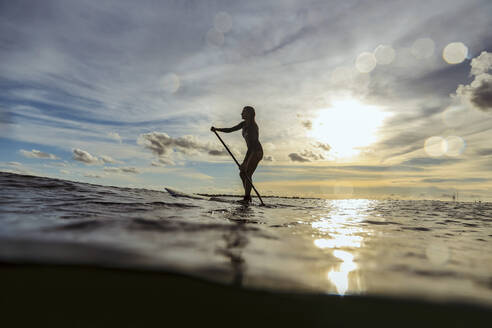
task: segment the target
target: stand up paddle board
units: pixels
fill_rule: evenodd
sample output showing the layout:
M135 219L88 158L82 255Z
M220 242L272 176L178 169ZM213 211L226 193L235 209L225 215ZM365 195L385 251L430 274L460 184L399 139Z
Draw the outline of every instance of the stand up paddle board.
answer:
M211 201L230 203L234 204L249 205L253 205L255 204L249 203L243 203L239 201L225 199L217 197L209 197L195 194L191 194L174 189L165 187L165 189L171 196L179 198L184 198L197 199Z

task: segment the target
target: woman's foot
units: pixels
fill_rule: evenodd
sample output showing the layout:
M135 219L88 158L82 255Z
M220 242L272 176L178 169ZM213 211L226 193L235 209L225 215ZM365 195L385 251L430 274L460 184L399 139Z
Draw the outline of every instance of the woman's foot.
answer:
M251 196L246 196L239 202L246 204L251 203L252 201L252 200Z

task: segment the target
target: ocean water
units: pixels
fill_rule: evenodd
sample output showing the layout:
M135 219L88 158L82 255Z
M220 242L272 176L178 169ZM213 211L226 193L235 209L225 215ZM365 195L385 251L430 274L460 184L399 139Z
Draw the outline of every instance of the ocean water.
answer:
M429 300L440 302L457 301L492 306L492 203L350 199L343 200L264 198L266 206L243 206L234 202L237 198L227 197L217 200L176 198L164 191L111 187L0 172L0 262L15 263L74 264L104 267L173 272L231 285L276 291L292 291L348 295L374 295Z

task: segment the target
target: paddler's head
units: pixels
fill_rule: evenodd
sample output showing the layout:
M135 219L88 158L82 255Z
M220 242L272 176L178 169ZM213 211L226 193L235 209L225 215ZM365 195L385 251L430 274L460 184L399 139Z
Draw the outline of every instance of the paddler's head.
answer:
M249 121L253 121L255 117L255 111L253 107L249 106L245 106L242 111L242 113L241 115L243 119Z

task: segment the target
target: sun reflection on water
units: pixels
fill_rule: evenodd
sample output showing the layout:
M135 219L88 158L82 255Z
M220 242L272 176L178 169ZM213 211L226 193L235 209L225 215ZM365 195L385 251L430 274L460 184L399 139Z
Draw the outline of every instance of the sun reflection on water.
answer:
M330 281L334 284L337 290L338 294L343 295L345 294L349 286L349 273L357 269L357 264L353 262L354 257L351 253L344 251L338 250L334 250L333 255L343 261L340 266L338 271L332 270L328 272L327 276Z
M317 248L325 250L332 250L331 255L342 262L332 264L327 271L326 277L335 288L337 294L344 295L347 293L357 293L363 291L363 286L356 261L354 261L364 244L364 237L370 235L370 231L360 223L367 217L366 213L372 201L367 200L335 200L327 202L328 213L311 224L312 228L317 232L316 238L313 242Z

